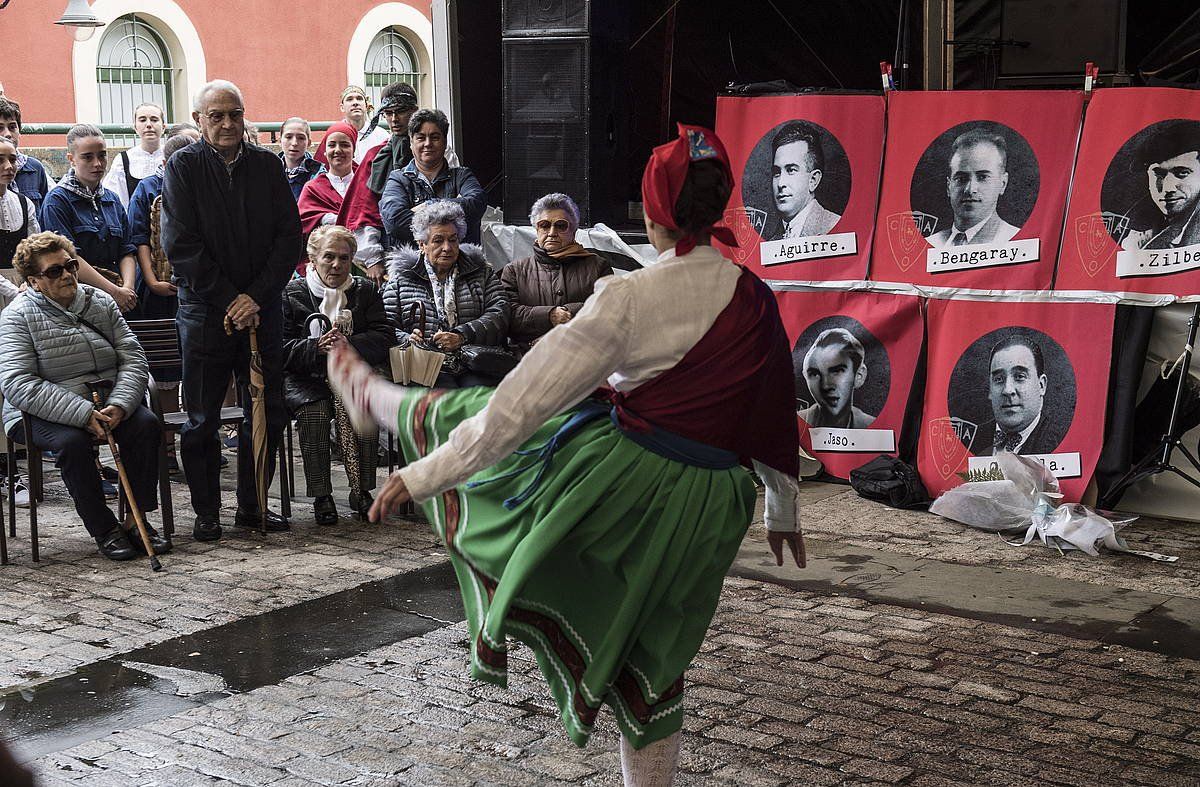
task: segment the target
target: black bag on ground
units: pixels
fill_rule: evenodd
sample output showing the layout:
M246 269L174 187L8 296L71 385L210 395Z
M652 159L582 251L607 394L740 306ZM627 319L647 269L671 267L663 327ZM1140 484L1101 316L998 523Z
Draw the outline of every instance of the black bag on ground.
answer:
M931 501L927 491L921 481L915 468L895 457L887 455L881 455L849 473L849 484L860 496L898 508L909 509L927 508Z

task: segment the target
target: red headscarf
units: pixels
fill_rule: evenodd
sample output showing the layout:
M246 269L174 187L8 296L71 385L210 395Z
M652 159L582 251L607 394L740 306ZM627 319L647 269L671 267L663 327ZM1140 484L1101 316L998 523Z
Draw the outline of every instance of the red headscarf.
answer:
M328 162L325 151L325 142L331 133L340 132L345 134L350 138L352 151L356 147L358 138L358 131L351 125L343 121L339 121L332 124L327 131L313 158L327 166Z
M728 157L722 142L713 131L697 126L677 124L679 135L675 140L654 148L645 170L642 183L643 211L654 223L675 231L679 231L673 211L692 161L715 160L721 164L731 185L733 179ZM714 224L710 231L713 237L730 247L738 246L737 240L728 228ZM678 240L675 248L676 254L682 256L696 247L696 237L685 235Z

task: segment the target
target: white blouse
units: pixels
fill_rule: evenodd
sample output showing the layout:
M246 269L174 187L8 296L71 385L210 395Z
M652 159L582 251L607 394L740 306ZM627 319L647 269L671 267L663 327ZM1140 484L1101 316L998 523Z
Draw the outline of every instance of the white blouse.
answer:
M156 173L159 165L163 160L164 153L162 146L152 153L146 151L138 144L126 151L130 165L130 173L133 177L142 179ZM114 192L127 210L132 196L129 192L125 177L125 171L120 153L112 153L112 160L109 171L102 180L102 186Z
M573 319L547 333L500 384L483 410L455 427L448 440L424 458L398 471L414 499L420 502L459 484L514 451L548 419L574 405L605 383L626 393L675 366L711 328L719 314L731 302L741 270L709 246L702 246L679 258L671 250L661 255L656 264L623 276L610 276L598 281L593 295ZM755 461L755 468L767 487L766 525L770 530L797 531L798 480Z

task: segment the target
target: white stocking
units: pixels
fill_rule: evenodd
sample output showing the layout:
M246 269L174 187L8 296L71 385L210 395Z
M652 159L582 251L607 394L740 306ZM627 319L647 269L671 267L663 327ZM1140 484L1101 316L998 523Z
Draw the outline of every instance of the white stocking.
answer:
M390 433L396 433L398 429L398 412L408 389L390 382L378 376L372 376L368 384L367 397L370 414L379 425L383 429Z
M680 750L681 732L655 742L639 750L635 750L622 734L620 747L622 770L625 787L671 787L677 770Z

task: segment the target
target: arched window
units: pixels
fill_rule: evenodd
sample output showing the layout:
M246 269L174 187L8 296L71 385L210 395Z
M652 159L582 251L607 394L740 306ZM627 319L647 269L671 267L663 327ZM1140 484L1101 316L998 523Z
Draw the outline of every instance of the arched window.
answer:
M99 95L100 123L129 125L134 108L144 103L154 103L162 107L166 114L165 121L171 121L175 73L168 48L159 34L148 24L133 14L121 17L108 26L99 48L97 75ZM113 144L122 145L133 144L135 138L118 136L110 139Z
M369 46L365 62L365 88L373 105L378 106L380 102L380 95L384 87L395 82L405 82L412 85L420 94L422 74L419 69L418 60L411 45L395 27L388 27L377 33Z

